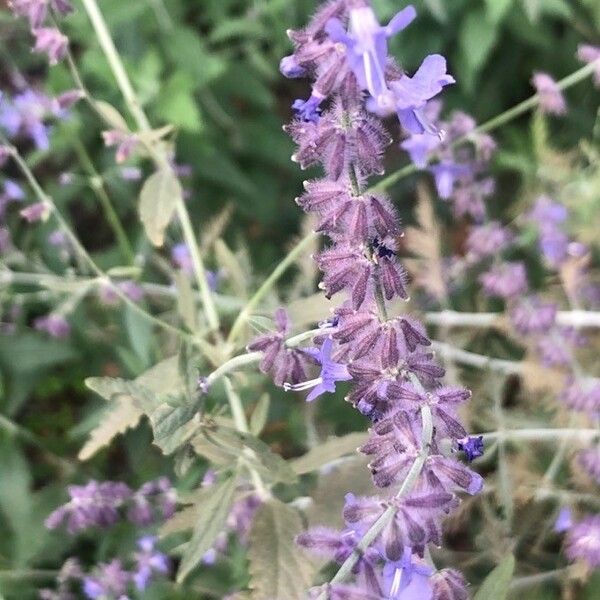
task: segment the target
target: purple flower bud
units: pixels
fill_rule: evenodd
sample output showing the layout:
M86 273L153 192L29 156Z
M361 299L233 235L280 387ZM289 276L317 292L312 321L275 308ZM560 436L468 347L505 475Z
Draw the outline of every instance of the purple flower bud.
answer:
M556 322L557 306L555 303L548 303L544 302L537 296L525 298L519 301L512 306L510 312L510 317L512 324L518 332L524 335L547 332Z
M54 313L56 314L50 314L46 316L37 318L34 322L34 327L36 330L45 332L52 337L62 339L69 336L71 328L68 322L64 316Z
M431 580L433 595L433 600L468 600L470 596L464 576L458 571L454 569L444 569L432 575Z
M592 569L596 568L600 566L600 515L595 515L586 517L569 529L565 539L565 552L568 559L572 562L580 560L587 564Z
M282 58L280 62L279 68L281 73L288 78L297 78L304 77L307 73L305 69L298 63L296 58L293 54Z
M533 74L532 83L536 91L539 98L539 106L543 113L554 115L564 115L567 111L567 107L565 99L560 89L555 81L547 73L537 72Z
M577 56L579 60L588 64L595 64L594 73L594 81L597 86L600 87L600 47L582 44L578 46L577 52Z
M126 593L128 585L131 579L131 574L124 569L120 560L115 559L109 563L102 563L96 568L93 576L88 576L84 578L83 587L83 591L86 597L90 599L115 598L121 599Z
M305 122L318 123L321 114L320 105L324 99L324 97L313 91L308 100L297 99L293 102L292 107L295 112L298 119Z
M75 104L85 96L84 92L78 89L73 89L59 95L54 101L54 112L59 117L65 116L67 111L71 109Z
M46 221L49 217L51 208L49 204L45 202L39 202L30 205L20 211L20 215L29 223L35 223L39 221Z
M140 591L144 591L155 574L168 574L170 567L169 561L166 555L156 550L155 547L157 540L156 536L146 536L139 539L137 543L140 550L134 554L136 565L132 577L136 587Z
M494 265L486 272L478 278L483 287L486 294L490 296L497 296L506 299L512 298L527 291L527 279L525 265L521 262L507 262Z
M33 51L47 54L50 65L56 65L59 61L63 59L67 52L68 44L68 38L57 29L52 27L39 27L32 31L36 39Z
M457 441L457 446L459 450L464 452L468 462L472 462L476 458L484 455L484 449L483 436L468 436Z
M572 527L573 523L573 517L570 507L562 507L555 522L553 528L555 532L560 533L566 531Z
M120 164L127 160L132 155L139 145L139 139L137 135L128 133L118 130L110 130L102 132L104 142L107 147L117 146L115 157L116 162Z

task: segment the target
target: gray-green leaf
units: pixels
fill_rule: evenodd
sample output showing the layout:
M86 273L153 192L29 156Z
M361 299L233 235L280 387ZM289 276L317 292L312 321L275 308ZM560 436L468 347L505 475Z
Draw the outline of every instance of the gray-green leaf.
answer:
M200 562L205 553L210 549L217 536L223 529L232 504L236 487L236 478L232 477L208 488L212 492L205 496L194 530L192 537L185 551L177 576L177 582L181 583Z
M511 554L506 556L498 566L488 575L479 588L473 600L505 600L507 597L515 566L515 557Z
M292 467L297 474L304 474L318 469L346 455L355 453L358 447L365 443L368 437L367 433L358 432L348 434L344 436L331 438L315 447L305 454L292 462Z
M140 217L148 237L155 246L162 246L164 239L164 233L173 215L177 204L182 198L182 188L177 178L170 169L163 168L152 174L145 182L141 190L139 208Z
M249 584L253 591L252 600L304 600L308 589L311 585L314 569L311 563L295 543L294 539L302 530L302 523L297 511L275 499L273 499L263 505L256 516L250 533L248 554L251 579Z

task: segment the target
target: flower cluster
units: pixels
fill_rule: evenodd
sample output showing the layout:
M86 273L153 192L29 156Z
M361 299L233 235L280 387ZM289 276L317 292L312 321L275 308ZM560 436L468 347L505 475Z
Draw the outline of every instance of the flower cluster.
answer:
M80 587L85 598L93 600L97 599L108 600L129 600L129 589L134 589L142 593L157 575L167 575L170 570L170 562L167 556L156 548L157 538L153 536L145 536L137 540L137 550L131 554L128 561L130 565L128 569L120 559L114 559L107 563L101 563L93 567L87 575L75 559L68 559L64 564L57 578L57 586L56 590L48 589L40 590L40 599L45 600L74 600L77 596L72 591L74 587Z
M65 16L73 10L71 3L67 0L9 0L8 5L16 16L25 17L29 22L31 32L35 38L34 51L46 54L51 65L57 64L66 54L68 46L68 39L58 28L50 24L46 24L50 12L57 16Z
M482 455L481 439L471 439L457 419L456 408L471 396L467 390L442 387L443 369L435 362L424 327L412 317L396 313L395 302L408 298L406 274L398 259L399 216L387 196L368 190L368 176L381 173L384 150L390 141L380 118L396 112L403 132L439 140L428 102L454 79L446 73L445 59L438 55L429 56L411 77L387 55L387 39L407 27L417 14L412 6L405 8L385 26L380 26L368 2L360 0L335 0L324 5L305 29L289 33L296 51L282 60L281 69L286 77L314 76L311 98L294 102L296 118L286 129L299 147L293 157L303 168L320 163L326 176L306 182L297 204L318 217L317 229L329 238L332 244L314 257L323 275L320 286L328 297L345 296L314 340L317 347L294 351L299 363L302 353L320 364L317 378L302 382L284 381L285 390L311 390L307 400L335 390L336 382L352 381L347 400L372 422L370 439L360 450L371 458L370 467L375 484L382 489L381 497L357 498L348 494L344 514L346 529L341 532L317 528L299 536L299 544L341 563L349 558L365 533L383 515L389 516L384 530L360 557L352 572L357 576L353 585L329 585L329 598L403 598L412 591L420 598L443 598L445 589L455 589L454 598L467 598L465 581L456 571L437 571L422 558L429 543L441 544L441 521L459 503L457 492L478 493L483 479L460 462L446 448L464 452L469 459ZM264 351L263 368L280 380L287 369L281 368L287 324L279 314L277 334L262 337L249 348Z
M68 533L72 534L94 527L110 527L124 517L136 525L146 525L168 519L174 514L176 506L176 493L169 480L165 476L156 480L144 483L136 492L124 483L111 481L99 482L93 480L82 486L72 485L67 487L71 500L57 509L46 518L46 526L52 530L66 523Z

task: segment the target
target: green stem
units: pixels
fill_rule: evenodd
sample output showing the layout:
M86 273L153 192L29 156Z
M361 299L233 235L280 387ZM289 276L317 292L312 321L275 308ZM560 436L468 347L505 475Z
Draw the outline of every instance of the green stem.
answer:
M106 191L102 177L96 170L91 159L84 146L79 139L76 139L74 147L84 168L87 172L89 176L89 185L98 198L105 214L105 216L112 230L124 260L128 263L133 263L135 258L135 254L130 244L125 231Z
M230 331L227 341L231 344L235 342L237 337L248 318L256 307L290 266L295 262L298 257L317 237L317 233L311 233L302 239L287 255L277 266L252 297L239 314Z
M7 139L0 132L0 142L8 148L9 153L30 185L39 200L46 203L51 209L53 215L60 227L65 233L78 257L98 278L111 287L115 294L135 312L144 318L165 329L185 339L190 337L187 333L157 318L144 310L134 302L100 269L76 236L58 209L54 201L41 187L29 167L15 147L11 146Z
M151 132L151 126L133 88L105 21L95 0L82 0L97 36L98 40L124 98L128 108L141 132ZM176 208L177 214L180 221L185 242L191 255L194 272L203 302L207 320L211 330L218 332L220 326L219 319L212 297L205 270L189 215L183 199L179 197ZM159 169L166 169L174 175L174 171L163 148L160 144L155 147L155 161Z
M561 440L566 438L576 441L589 441L600 436L600 430L596 429L579 429L581 428L565 429L540 428L538 429L518 429L490 432L472 435L476 436L481 435L485 443L497 440L527 440L543 442Z
M457 147L468 141L477 134L489 132L511 121L537 106L540 101L540 97L537 93L529 98L484 123L469 133L460 137L453 142L451 147ZM382 191L387 189L394 184L405 177L414 173L420 170L414 164L410 164L391 174L378 182L367 191L371 192ZM593 74L598 64L591 63L579 69L556 83L561 90L568 89ZM428 163L432 161L435 157L433 155Z

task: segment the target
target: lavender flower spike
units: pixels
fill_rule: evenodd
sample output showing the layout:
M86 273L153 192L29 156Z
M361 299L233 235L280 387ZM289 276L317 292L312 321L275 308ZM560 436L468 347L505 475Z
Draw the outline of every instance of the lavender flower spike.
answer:
M395 15L385 28L379 24L372 8L368 6L353 8L349 11L349 30L347 34L339 19L332 19L327 23L326 30L331 40L345 45L347 50L347 60L361 88L368 90L377 105L385 104L390 94L385 79L385 71L387 59L387 39L406 28L416 17L416 12L413 6L409 5Z
M323 343L320 349L312 348L304 350L321 364L321 371L320 376L312 380L297 384L293 384L285 383L283 388L287 391L301 391L313 388L305 400L309 402L315 399L320 395L326 392L334 392L336 381L346 381L353 378L350 374L346 365L339 363L333 362L331 356L333 341L329 336Z

